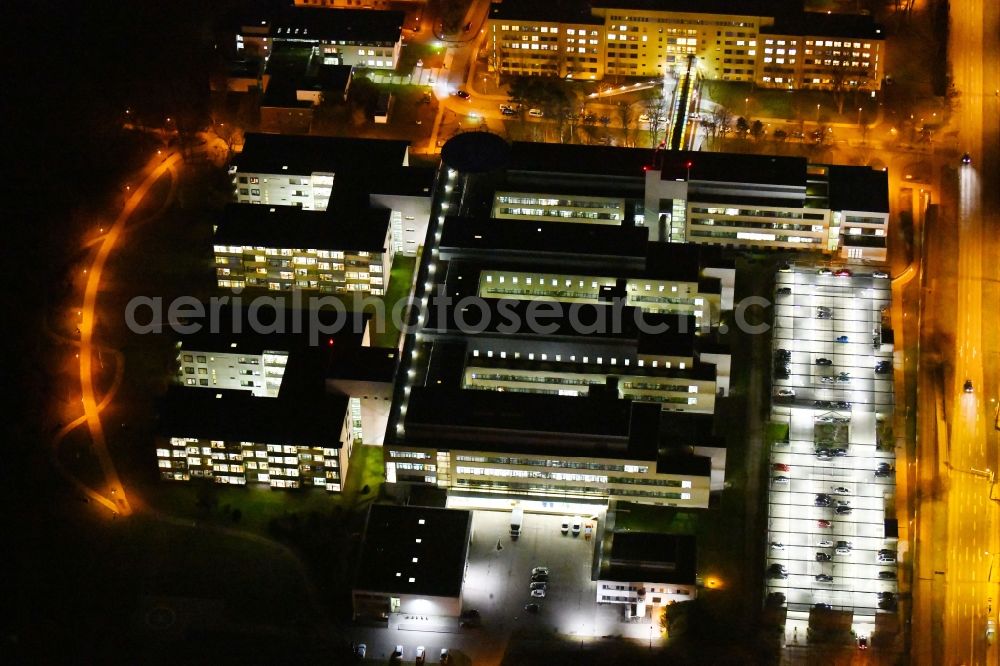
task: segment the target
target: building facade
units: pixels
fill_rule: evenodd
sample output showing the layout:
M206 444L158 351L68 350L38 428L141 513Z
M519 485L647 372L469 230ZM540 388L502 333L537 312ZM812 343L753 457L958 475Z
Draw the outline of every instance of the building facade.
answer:
M828 89L879 90L883 76L884 32L870 17L805 13L786 18L779 3L757 2L715 2L636 0L585 0L541 5L528 1L508 0L493 7L488 23L490 67L503 74L554 76L575 79L600 80L606 76L661 77L670 73L678 79L691 56L696 58L699 75L707 79L752 82L769 87Z

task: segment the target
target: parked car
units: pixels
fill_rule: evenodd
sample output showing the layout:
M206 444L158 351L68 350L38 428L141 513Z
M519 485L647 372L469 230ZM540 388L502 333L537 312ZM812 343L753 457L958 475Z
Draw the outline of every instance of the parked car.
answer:
M831 456L829 449L822 447L815 449L815 455L817 459L822 460L830 460Z
M531 582L529 589L534 590L547 590L547 582L541 581Z
M838 541L835 550L836 554L845 555L852 553L852 546L850 542L846 541Z
M891 361L883 360L876 363L875 369L875 373L880 374L886 374L892 371L892 366Z
M355 656L359 659L364 659L366 656L367 647L365 643L361 643L356 646L355 652Z
M819 376L820 383L827 384L832 384L836 382L835 378L832 376L821 376L820 378Z
M851 494L849 489L845 487L841 486L836 486L831 488L832 492L839 495L847 495Z
M574 516L572 524L572 534L577 537L580 533L581 529L582 520L580 516Z
M868 637L864 636L858 636L857 641L857 645L858 649L864 650L868 649L869 645L868 641Z
M818 582L832 583L834 579L833 577L827 574L818 574L813 577Z
M829 540L821 540L818 544L819 547L829 547L833 546L833 542Z
M832 404L833 407L837 409L849 409L852 407L852 403L848 401L834 401Z
M787 579L788 575L787 572L779 571L768 571L767 574L768 578L773 579L782 580Z
M517 110L509 106L505 105L501 105L500 108L501 114L508 117L517 115Z
M790 287L781 287L776 290L776 294L782 296L789 295L793 292L792 291Z
M400 660L402 660L404 653L404 645L396 645L394 651L391 656Z
M466 101L470 100L471 96L467 91L460 89L453 94L457 97Z
M889 274L883 271L875 271L872 273L872 277L878 279L887 279L889 278Z
M534 614L538 613L539 609L540 609L539 604L535 603L529 603L524 606L524 611Z
M786 472L790 470L789 464L781 463L775 463L772 468L776 471L784 471Z
M792 389L779 389L776 394L780 397L794 397L796 392Z
M533 568L531 573L534 575L541 574L545 575L549 575L549 568L545 566L539 566Z
M829 358L816 358L815 363L816 365L825 366L832 366L833 362Z
M786 349L780 348L776 350L775 355L778 357L788 359L791 357L791 352Z
M826 553L818 552L814 555L817 562L828 562L832 560L832 556Z
M833 606L827 603L819 602L813 605L813 608L819 610L831 610Z
M782 551L785 549L785 545L780 542L771 542L770 544L770 548L774 550Z
M841 335L841 336L836 337L835 342L840 343L848 343L849 339L847 335Z
M532 598L544 598L546 595L546 591L543 589L532 589L530 592Z
M789 481L788 477L784 476L772 476L772 482L776 484L783 485L788 485Z
M792 269L791 265L787 263L784 263L779 266L778 271L787 273L792 271Z
M888 549L881 549L878 553L877 560L882 563L894 563L896 560L896 552Z
M583 119L585 123L592 124L596 122L597 118L596 114L592 113L588 113L584 115Z
M417 646L415 654L415 666L422 666L425 662L425 648L422 646Z
M593 532L593 524L587 523L584 527L584 535L587 540L591 539Z
M971 379L966 379L963 385L963 391L970 394L974 392L973 383Z
M564 534L568 534L569 530L569 520L568 518L564 518L561 523L561 533Z
M532 108L527 112L530 117L540 118L544 116L544 112L540 109L536 108Z
M822 519L817 521L817 526L823 528L828 528L832 527L832 521L824 519Z
M897 573L893 570L880 570L878 573L878 578L885 580L897 580Z
M878 465L874 472L875 477L882 478L889 477L892 472L892 467L887 463L883 462Z
M814 501L815 506L820 507L827 507L831 506L831 502L830 498L817 496Z
M548 575L538 574L533 574L530 579L532 583L547 583L549 579Z
M835 510L838 515L850 515L852 512L852 507L845 505L838 505Z
M824 267L821 268L817 270L817 275L832 275L833 271L831 269Z
M853 275L851 271L847 269L838 269L834 274L835 276L840 277L850 277Z
M448 648L442 648L440 652L439 661L442 666L444 666L450 663L450 654Z

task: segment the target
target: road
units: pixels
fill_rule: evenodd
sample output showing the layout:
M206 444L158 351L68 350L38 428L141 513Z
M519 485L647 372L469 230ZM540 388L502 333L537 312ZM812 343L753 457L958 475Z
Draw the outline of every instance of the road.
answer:
M127 199L123 208L106 234L102 236L93 261L86 270L83 304L80 311L79 373L81 389L81 399L84 413L81 419L85 420L90 433L92 445L99 462L105 482L101 489L88 489L88 495L117 514L128 515L132 513L132 509L107 445L100 413L108 401L108 396L99 403L94 386L94 359L98 352L98 346L94 339L98 296L107 259L120 240L125 228L135 212L144 202L147 195L158 179L165 173L173 170L182 157L179 153L163 155L158 152L144 170L144 178ZM57 441L82 421L78 419L65 427L57 436ZM77 479L71 479L77 486L83 487ZM115 363L120 372L121 361Z
M998 188L983 185L995 182L1000 169L998 134L1000 8L996 3L977 0L951 0L950 50L953 80L958 96L953 125L958 128L961 145L971 155L972 165L958 167L957 201L947 227L938 227L937 234L954 237L932 239L938 246L957 250L955 262L927 262L925 284L932 301L924 308L922 338L935 356L921 357L920 388L921 480L933 489L917 508L922 555L918 557L915 608L915 661L922 664L998 664L997 645L986 642L986 624L991 605L994 620L1000 604L1000 508L992 482L1000 464L994 418L998 393L998 273L1000 246L995 233L998 207ZM966 379L972 380L973 393L962 390Z

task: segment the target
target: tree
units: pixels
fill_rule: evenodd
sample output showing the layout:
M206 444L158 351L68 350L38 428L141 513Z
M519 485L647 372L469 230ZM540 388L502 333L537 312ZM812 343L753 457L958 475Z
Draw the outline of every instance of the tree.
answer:
M751 125L749 130L754 139L758 141L761 139L764 134L765 130L763 123L759 120L755 120Z
M617 102L615 108L618 119L623 129L623 144L626 148L630 145L631 127L634 117L634 113L630 104L626 102Z
M740 116L736 121L736 130L738 134L742 137L746 137L750 130L750 126L748 122L744 117Z
M719 133L726 133L732 121L732 114L727 107L721 105L717 105L713 108L712 115L712 121L714 125L714 131L716 135Z
M648 128L651 146L655 147L659 144L661 129L666 129L666 118L668 107L668 103L662 94L662 91L657 90L655 94L644 101L643 105L648 119Z

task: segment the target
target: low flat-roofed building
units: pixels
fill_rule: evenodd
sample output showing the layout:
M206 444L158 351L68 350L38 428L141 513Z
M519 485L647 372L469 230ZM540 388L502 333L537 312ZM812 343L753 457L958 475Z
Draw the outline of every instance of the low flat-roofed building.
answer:
M656 607L694 599L697 595L696 578L697 574L696 541L695 536L642 532L613 532L609 544L602 547L602 555L597 583L597 603L633 604L637 610L631 616L644 617L649 606Z
M437 170L427 167L401 166L391 169L385 169L380 178L372 179L368 184L370 204L374 207L384 207L392 210L391 222L393 246L394 252L400 252L408 256L415 256L419 247L426 243L427 229L430 215L433 189Z
M373 347L342 347L334 348L325 376L325 387L329 394L348 396L352 435L355 441L362 441L366 444L382 445L391 407L393 384L399 360L399 350L395 348Z
M334 13L316 7L288 6L269 16L246 21L237 37L237 51L269 56L280 43L302 44L316 48L323 59L324 64L353 66L389 70L395 69L402 45L402 32L405 13L398 11L377 11L362 9L343 9Z
M266 484L273 488L320 487L332 492L341 492L351 451L347 398L312 391L297 393L287 399L257 397L247 391L220 389L205 391L187 387L171 387L160 402L156 442L156 454L162 480L187 481L200 478L231 485Z
M215 233L214 249L217 284L223 289L253 287L277 291L310 290L326 293L353 293L384 295L392 263L391 210L383 208L362 208L354 211L334 209L324 211L306 210L292 206L250 206L230 203L224 210Z
M622 400L594 386L587 396L576 397L429 387L412 388L405 416L405 441L384 446L388 482L429 483L466 498L494 497L559 502L606 502L609 498L672 506L707 507L712 460L675 450L659 451L659 405Z
M834 228L839 227L839 256L845 259L859 259L883 262L887 260L887 251L889 216L889 189L887 172L866 167L830 166L828 170L830 206L833 211L832 221Z
M462 611L463 590L470 542L472 537L472 512L452 509L373 504L369 509L352 589L352 606L354 619L387 621L392 614L411 614L428 618L422 629L433 626L436 619L458 617Z

